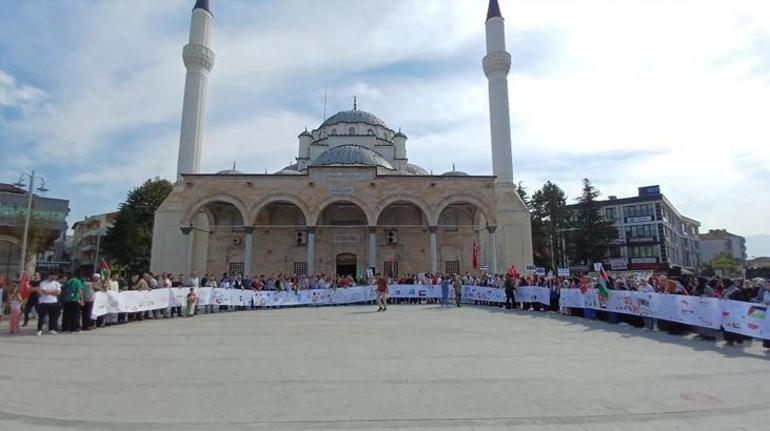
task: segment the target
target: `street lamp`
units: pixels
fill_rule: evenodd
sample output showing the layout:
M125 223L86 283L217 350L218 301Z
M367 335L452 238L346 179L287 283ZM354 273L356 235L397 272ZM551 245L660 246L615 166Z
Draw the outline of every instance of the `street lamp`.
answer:
M27 243L33 196L33 190L37 181L39 184L37 190L44 193L50 190L46 187L46 182L44 178L36 174L34 170L30 173L22 173L19 178L19 179L14 185L21 188L25 188L24 178L26 177L29 181L28 189L27 208L25 219L24 231L22 240L22 244L20 264L20 271L22 275L25 271L26 259Z

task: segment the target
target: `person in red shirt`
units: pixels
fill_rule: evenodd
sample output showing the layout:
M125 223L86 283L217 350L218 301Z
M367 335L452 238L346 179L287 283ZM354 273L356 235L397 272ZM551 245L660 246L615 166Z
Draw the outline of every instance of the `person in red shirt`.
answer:
M386 277L383 277L381 273L378 273L377 276L376 286L377 292L378 311L387 311L387 301L386 297L388 289L388 281Z

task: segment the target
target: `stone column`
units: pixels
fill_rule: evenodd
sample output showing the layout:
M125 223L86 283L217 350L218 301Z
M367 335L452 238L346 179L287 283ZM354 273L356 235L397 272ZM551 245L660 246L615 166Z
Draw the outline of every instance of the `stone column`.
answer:
M309 226L305 229L307 229L307 275L311 277L314 273L315 247L315 238L316 226Z
M487 230L489 234L490 244L490 254L492 262L491 263L491 268L492 273L497 274L498 268L497 261L496 240L496 236L495 232L497 226L492 226L488 225Z
M184 270L185 276L189 275L192 271L192 264L194 252L194 241L192 233L193 229L192 225L187 227L180 227L180 229L185 238L186 246L186 257Z
M377 272L376 247L376 226L369 226L368 230L369 234L369 267L374 269L375 276Z
M430 233L430 273L436 273L438 268L437 261L437 244L436 233L438 229L438 226L427 226Z
M256 227L250 226L245 226L244 229L246 233L244 239L244 268L242 276L245 277L247 276L252 277L253 246L253 233Z

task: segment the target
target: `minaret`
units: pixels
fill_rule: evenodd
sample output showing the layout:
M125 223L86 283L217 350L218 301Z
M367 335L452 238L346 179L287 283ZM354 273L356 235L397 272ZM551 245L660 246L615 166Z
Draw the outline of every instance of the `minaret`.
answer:
M192 14L189 42L183 49L183 60L187 70L185 84L177 174L177 180L181 180L181 173L200 173L201 150L204 125L208 75L213 66L215 56L210 47L211 32L213 16L210 10L208 0L197 0L193 9Z
M498 0L490 0L488 10L486 22L486 42L487 54L483 59L483 66L484 72L488 79L493 173L497 178L496 185L513 185L511 139L507 76L511 65L511 55L506 51L505 42L504 20L501 15Z

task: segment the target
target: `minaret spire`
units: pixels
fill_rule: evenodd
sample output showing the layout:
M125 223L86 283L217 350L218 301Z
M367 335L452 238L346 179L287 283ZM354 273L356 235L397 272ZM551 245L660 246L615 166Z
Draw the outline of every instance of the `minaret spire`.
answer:
M504 21L501 15L497 0L490 0L486 28L486 42L487 54L483 59L483 68L488 80L490 115L490 125L493 169L493 173L497 178L496 185L513 186L513 169L507 77L511 64L511 55L506 51Z
M202 142L205 119L205 115L208 75L213 67L215 55L211 48L211 32L213 17L210 11L208 0L197 0L193 9L189 38L189 43L183 47L183 60L187 71L186 75L182 115L177 173L177 180L181 180L181 174L200 172Z
M494 17L498 17L502 18L499 5L497 0L490 0L488 8L487 19L488 20Z
M193 9L202 9L207 11L211 13L208 0L196 0L196 1L195 5Z

